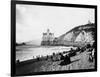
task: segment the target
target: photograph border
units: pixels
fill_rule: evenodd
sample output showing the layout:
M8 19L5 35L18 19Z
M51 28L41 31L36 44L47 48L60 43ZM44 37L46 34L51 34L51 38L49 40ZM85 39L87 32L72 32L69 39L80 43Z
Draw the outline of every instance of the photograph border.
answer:
M22 76L39 75L45 75L54 74L69 73L75 73L88 72L97 71L97 5L92 5L78 4L71 4L67 3L69 4L65 3L67 4L63 3L58 3L44 2L29 1L16 1L12 0L11 3L11 76L16 76L16 67L15 62L16 64L16 52L15 54L16 48L16 4L20 4L33 5L49 6L64 7L68 7L83 8L93 8L95 11L95 23L96 27L95 30L96 34L95 38L96 44L95 46L96 50L96 54L95 57L96 57L95 61L96 59L95 64L95 69L84 69L82 70L83 69L79 70L81 69L77 70L73 70L61 71L57 71L43 72L37 72L33 74L31 73L23 75L25 74L19 75Z

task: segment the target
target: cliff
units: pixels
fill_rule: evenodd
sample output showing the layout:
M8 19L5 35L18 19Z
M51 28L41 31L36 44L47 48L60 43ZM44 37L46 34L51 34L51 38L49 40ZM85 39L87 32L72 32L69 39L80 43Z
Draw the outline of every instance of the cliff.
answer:
M94 41L95 33L95 24L91 23L83 25L81 25L74 28L62 35L58 37L58 44L65 45L81 45L79 46L87 44L89 44L87 43L92 44L95 40Z

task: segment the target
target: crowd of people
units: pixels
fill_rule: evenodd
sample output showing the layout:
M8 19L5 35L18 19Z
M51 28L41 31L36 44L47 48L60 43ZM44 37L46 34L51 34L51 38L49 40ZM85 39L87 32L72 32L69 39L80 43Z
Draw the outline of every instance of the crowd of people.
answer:
M86 46L82 47L78 47L75 49L71 48L70 51L65 51L58 53L54 53L51 55L43 56L39 57L41 56L36 56L38 57L34 59L37 59L34 61L40 61L44 60L48 61L49 60L54 61L58 61L62 60L61 64L66 64L64 65L72 63L71 62L71 57L75 56L81 53L86 51L89 52L89 61L92 62L94 61L95 57L95 49L94 45L90 46L92 45L88 44ZM15 61L18 63L21 61L19 60Z

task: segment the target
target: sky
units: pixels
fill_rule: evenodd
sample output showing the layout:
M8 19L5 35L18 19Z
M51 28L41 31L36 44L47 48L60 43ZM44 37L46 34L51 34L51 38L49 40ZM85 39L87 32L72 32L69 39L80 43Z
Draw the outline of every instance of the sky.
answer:
M90 21L93 23L94 23L95 17L94 13L94 9L82 8L65 7L49 6L32 5L18 4L16 6L16 42L20 43L23 42L27 42L31 41L33 44L40 45L42 38L42 34L48 30L46 29L50 29L50 32L54 33L54 36L57 37L58 37L63 34L75 27L81 25L87 24L89 20Z

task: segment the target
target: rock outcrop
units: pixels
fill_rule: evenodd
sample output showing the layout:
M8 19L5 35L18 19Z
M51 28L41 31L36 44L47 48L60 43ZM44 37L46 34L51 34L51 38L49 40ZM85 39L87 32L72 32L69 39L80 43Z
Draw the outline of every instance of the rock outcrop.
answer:
M69 44L74 45L75 44L76 45L89 44L87 43L91 44L96 41L94 40L96 39L94 39L96 31L95 30L95 24L91 23L85 25L83 25L76 27L64 34L59 37L58 38L58 44L65 45L71 45Z

